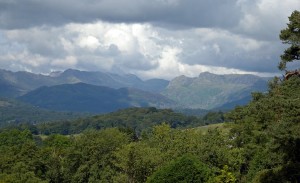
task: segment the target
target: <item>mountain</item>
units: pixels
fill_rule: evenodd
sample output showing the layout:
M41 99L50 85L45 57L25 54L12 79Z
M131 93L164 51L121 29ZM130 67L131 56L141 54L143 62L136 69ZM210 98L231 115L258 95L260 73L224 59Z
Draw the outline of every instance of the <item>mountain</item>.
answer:
M251 92L258 91L267 91L267 78L262 78L257 76L251 75L240 75L236 74L222 75L218 75L206 72L194 78L190 78L185 76L180 76L170 81L169 85L166 88L161 94L177 102L178 104L187 108L198 109L196 108L206 109L210 109L217 108L222 106L232 108L237 104L244 104L248 102L251 98Z
M0 96L3 97L14 97L19 96L33 89L35 89L41 86L48 85L53 85L57 83L50 77L38 74L36 74L20 71L22 72L13 72L4 70L0 70L0 85L1 87L0 92Z
M38 88L44 86L51 86L64 84L85 83L100 86L104 86L117 89L127 87L135 88L151 92L159 93L168 85L169 81L161 79L153 79L144 81L134 75L130 74L119 75L110 73L81 71L72 69L69 69L63 72L53 72L48 75L44 75L31 73L22 71L20 72L13 72L4 70L0 70L0 97L15 97L20 96Z
M113 111L124 108L133 107L147 107L149 106L161 108L168 108L176 106L175 102L161 95L148 92L137 89L129 88L114 89L109 87L99 86L82 83L78 83L74 84L67 84L59 85L48 87L44 86L28 93L18 98L19 99L30 104L44 108L53 110L62 111L88 112L97 113L104 113Z
M162 91L169 83L169 81L161 79L152 79L144 81L139 78L135 75L131 74L126 74L122 75L110 73L96 72L81 71L72 69L68 69L56 77L57 78L64 83L79 83L79 82L100 86L106 86L108 87L117 89L126 87L131 88L135 88L146 91L158 93Z
M21 89L15 86L14 86L8 82L1 80L0 81L0 96L11 97L15 97L21 95L22 91Z
M52 121L72 119L80 117L87 116L87 114L80 113L62 112L57 112L39 108L26 103L21 102L13 99L8 99L0 98L0 127L11 124L24 123L36 123L41 122Z

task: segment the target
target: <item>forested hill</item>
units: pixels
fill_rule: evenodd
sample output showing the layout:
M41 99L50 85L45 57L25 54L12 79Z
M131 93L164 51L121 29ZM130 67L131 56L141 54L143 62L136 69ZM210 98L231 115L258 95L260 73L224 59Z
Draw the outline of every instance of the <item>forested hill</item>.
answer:
M61 134L65 135L74 134L78 134L86 130L93 129L98 130L102 129L115 127L120 128L129 129L139 134L144 130L150 130L152 126L158 125L164 123L169 124L173 128L185 128L206 125L212 123L220 123L224 121L224 117L222 112L211 112L206 115L202 117L187 116L183 114L175 112L169 109L157 109L153 107L148 108L129 108L106 114L83 118L75 120L71 120L61 121L49 123L41 123L36 125L28 124L24 124L17 127L20 129L29 129L35 134Z
M0 98L0 127L1 127L13 124L24 123L29 123L33 124L41 122L46 122L62 120L69 120L89 115L86 113L62 112L53 111L44 109L25 103L12 99L10 99Z

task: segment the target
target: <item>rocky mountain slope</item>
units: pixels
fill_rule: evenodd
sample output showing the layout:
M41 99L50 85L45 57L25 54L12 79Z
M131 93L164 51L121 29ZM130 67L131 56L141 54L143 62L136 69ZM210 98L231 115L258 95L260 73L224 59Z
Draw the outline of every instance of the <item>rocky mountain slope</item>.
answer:
M177 102L178 104L187 108L194 108L211 109L220 107L229 103L231 107L234 106L234 103L243 104L247 103L251 98L251 92L258 91L267 91L267 78L262 78L257 76L251 75L240 75L236 74L224 75L218 75L206 72L194 78L190 78L185 76L180 76L170 81L169 85L166 88L162 93L165 96Z

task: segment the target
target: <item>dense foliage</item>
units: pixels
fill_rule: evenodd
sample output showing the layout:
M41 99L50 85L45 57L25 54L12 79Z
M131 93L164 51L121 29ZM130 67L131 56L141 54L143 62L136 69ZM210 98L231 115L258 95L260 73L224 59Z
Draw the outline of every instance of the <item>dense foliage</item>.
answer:
M52 134L61 134L66 135L73 134L77 134L89 129L95 129L97 130L112 127L116 127L126 129L131 129L135 133L140 134L144 130L151 129L149 128L164 122L168 123L172 128L185 128L197 126L201 126L213 123L220 123L224 121L224 116L222 112L208 112L204 117L187 116L183 114L175 112L169 109L157 109L153 107L148 108L130 108L117 111L112 113L82 118L75 120L61 121L49 123L41 123L36 125L30 124L21 124L17 126L13 125L14 128L23 129L30 129L32 133L37 134L43 134L47 135Z
M245 157L244 161L238 171L246 182L254 179L259 182L297 182L300 178L300 130L300 105L299 101L300 95L300 78L295 76L290 79L283 82L277 79L270 83L270 91L266 94L257 93L253 95L253 101L245 107L237 108L227 116L235 123L232 128L230 135L232 142L232 146L239 149Z
M164 183L185 182L195 182L199 183L206 182L209 180L210 175L210 171L211 171L209 167L198 160L197 158L190 155L185 155L171 162L157 171L149 178L148 182L151 183Z
M189 176L189 180L205 180L218 175L218 167L221 166L216 160L225 157L226 151L220 150L218 146L224 142L211 143L211 139L220 138L218 137L219 132L210 133L203 136L198 130L180 130L170 128L166 123L153 128L151 132L143 135L139 140L131 138L131 135L126 132L113 128L97 131L87 131L79 135L74 136L52 135L46 137L34 136L27 130L23 131L15 130L4 131L0 133L0 150L1 154L0 159L0 179L5 182L145 182L155 171L167 171L173 168L176 164L182 165L178 172L173 172L174 176L184 180L188 172L183 166L189 165L191 171L195 172L195 176ZM157 178L160 173L156 173L152 180ZM209 157L215 153L217 153L214 159ZM185 155L190 152L193 155Z

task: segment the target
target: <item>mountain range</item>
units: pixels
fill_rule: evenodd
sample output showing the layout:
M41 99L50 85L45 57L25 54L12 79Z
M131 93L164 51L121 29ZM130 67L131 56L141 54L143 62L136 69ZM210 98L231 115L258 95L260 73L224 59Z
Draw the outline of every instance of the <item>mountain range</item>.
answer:
M110 73L81 71L72 69L69 69L63 72L55 72L48 74L50 75L35 74L28 72L21 71L17 72L13 72L4 70L0 70L0 97L17 97L25 94L33 90L43 86L51 86L65 84L83 83L100 86L105 86L117 89L125 87L135 88L150 92L159 93L168 85L169 81L161 79L152 79L144 81L134 75L130 74L119 75Z
M258 91L266 91L268 78L264 78L252 75L241 75L237 74L223 75L218 75L206 72L194 78L183 76L176 77L170 81L158 79L143 80L132 74L124 74L122 75L109 73L81 71L72 69L69 69L63 72L54 72L47 75L35 74L27 72L13 72L4 70L0 70L0 97L13 98L43 108L60 111L72 111L81 112L104 113L109 112L128 107L148 107L186 109L204 109L208 110L215 109L231 109L238 105L244 105L251 100L251 92Z

